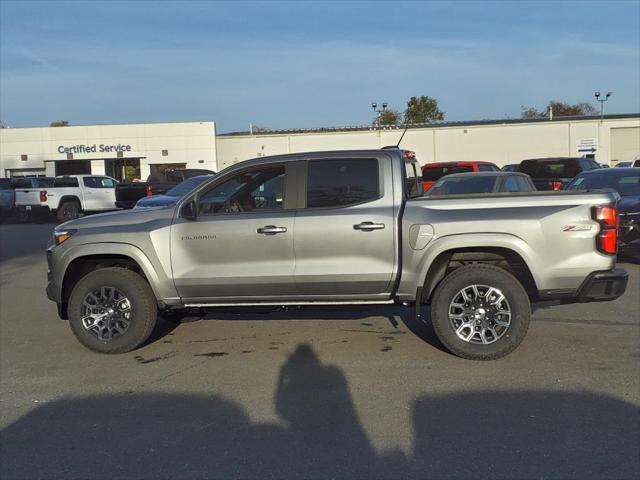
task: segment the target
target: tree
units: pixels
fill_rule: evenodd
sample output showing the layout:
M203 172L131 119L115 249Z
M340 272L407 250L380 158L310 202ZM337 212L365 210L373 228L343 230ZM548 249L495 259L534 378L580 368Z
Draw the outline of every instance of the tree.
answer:
M50 126L53 127L64 127L69 126L69 122L65 120L59 120L51 122Z
M399 125L402 121L402 114L398 110L392 109L384 109L380 115L380 126ZM378 124L378 117L376 116L372 123L374 126Z
M407 104L407 108L404 113L404 122L408 124L415 124L430 123L443 120L445 113L440 110L436 99L426 96L422 96L418 97L411 97Z
M539 110L534 107L529 107L521 106L522 112L521 116L526 119L545 118L548 116L550 108L552 109L553 115L558 117L567 116L587 116L597 114L597 109L591 104L587 102L583 102L572 104L565 102L551 100L543 109Z

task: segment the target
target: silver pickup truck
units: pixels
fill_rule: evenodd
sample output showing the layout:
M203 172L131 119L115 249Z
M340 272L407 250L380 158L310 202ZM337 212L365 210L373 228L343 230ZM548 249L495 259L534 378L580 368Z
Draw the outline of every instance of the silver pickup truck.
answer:
M508 354L522 342L529 325L532 301L584 302L613 300L625 292L627 272L616 268L616 194L604 192L535 192L423 198L419 166L411 152L395 149L304 153L254 159L229 167L182 198L175 206L103 214L69 221L57 227L48 249L48 297L57 303L60 317L69 319L72 331L83 345L96 352L115 353L130 351L149 338L159 313L177 315L186 309L254 305L340 305L409 303L417 306L430 303L433 326L440 340L452 353L468 359L495 359Z

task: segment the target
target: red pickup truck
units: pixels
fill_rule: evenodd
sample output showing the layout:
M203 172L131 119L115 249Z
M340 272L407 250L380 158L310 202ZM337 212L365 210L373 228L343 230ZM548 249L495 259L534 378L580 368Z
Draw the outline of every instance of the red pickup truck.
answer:
M491 162L477 161L460 161L456 162L444 162L428 163L422 166L423 182L423 188L425 192L438 180L444 176L456 173L492 171L500 171L500 168Z

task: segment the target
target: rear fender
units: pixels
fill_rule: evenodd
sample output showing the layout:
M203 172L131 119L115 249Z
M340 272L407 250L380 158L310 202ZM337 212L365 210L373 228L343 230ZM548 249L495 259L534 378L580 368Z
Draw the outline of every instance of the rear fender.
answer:
M495 248L506 249L519 255L529 268L536 286L541 284L541 275L536 269L535 253L525 241L515 235L490 233L486 234L481 233L473 234L465 233L437 238L429 244L424 254L415 265L413 271L402 273L409 280L405 283L401 281L402 286L399 290L399 295L403 296L407 294L415 298L417 289L424 287L429 270L439 256L448 251L464 248L479 250ZM430 292L424 291L423 295L428 296Z

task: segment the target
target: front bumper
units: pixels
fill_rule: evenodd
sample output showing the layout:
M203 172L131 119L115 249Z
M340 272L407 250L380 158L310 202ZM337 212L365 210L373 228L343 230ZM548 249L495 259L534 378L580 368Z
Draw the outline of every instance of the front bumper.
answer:
M587 277L578 291L578 302L584 302L610 301L614 300L623 295L626 289L628 281L628 273L623 269L613 269L615 270L600 272L594 272Z

